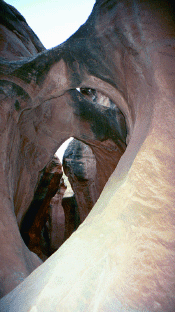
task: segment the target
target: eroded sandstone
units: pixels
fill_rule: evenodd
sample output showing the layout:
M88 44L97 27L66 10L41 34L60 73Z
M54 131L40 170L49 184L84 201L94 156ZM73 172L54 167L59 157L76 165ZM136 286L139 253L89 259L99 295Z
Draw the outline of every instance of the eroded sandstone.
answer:
M23 239L26 244L30 250L34 252L43 260L44 260L53 253L53 247L54 231L55 233L54 227L57 227L59 233L55 234L58 239L58 246L60 239L63 243L64 233L64 222L63 209L61 206L61 202L66 186L64 185L64 181L61 180L63 173L61 164L58 158L55 155L53 158L43 170L41 174L40 179L36 188L34 196L32 202L28 208L20 226L20 231ZM60 221L58 221L58 215L60 215ZM59 222L61 227L59 231Z
M121 141L116 114L113 110L93 102L76 90L80 83L80 74L74 75L77 62L73 62L72 53L64 53L67 49L64 44L54 49L37 54L43 49L34 33L30 31L25 21L15 9L1 1L4 17L1 21L5 40L9 38L10 44L17 48L12 51L5 42L2 48L0 74L1 106L1 134L0 138L1 152L1 159L0 163L2 199L1 206L2 226L0 230L0 236L2 243L0 247L1 259L1 273L0 277L1 289L1 296L7 293L17 285L41 263L40 259L27 248L20 235L19 229L33 198L36 187L43 169L49 162L60 145L71 136L73 136L90 144L96 144L109 138L116 142ZM13 31L9 37L4 34ZM22 55L16 51L20 47ZM6 50L7 59L3 58ZM73 229L68 231L69 236ZM20 45L16 44L20 39ZM25 34L28 39L24 40ZM32 46L36 45L35 50ZM31 57L28 56L33 53Z
M3 311L36 311L48 312L55 311L77 312L82 311L131 311L174 312L175 308L174 290L175 286L175 239L174 190L175 186L174 155L175 146L174 135L174 125L175 113L174 104L175 92L174 79L175 67L174 40L175 36L174 9L169 1L114 1L97 0L92 13L86 23L71 37L64 44L30 59L10 63L3 61L1 69L1 89L4 93L2 110L3 122L1 141L1 215L0 244L1 261L1 283L2 295L9 292L8 282L12 290L20 280L15 279L19 272L25 276L32 272L26 270L31 260L31 254L22 243L13 210L21 211L19 219L25 212L32 199L32 194L38 178L38 174L49 161L60 144L69 137L73 136L94 148L94 154L99 161L102 154L101 148L116 152L114 145L123 148L128 143L125 151L119 161L115 170L105 186L99 199L83 223L60 248L57 252L31 274L15 289L0 301L0 306ZM103 93L114 103L124 116L127 127L127 138L123 138L118 113L93 101L95 95L83 94L75 89L90 89Z

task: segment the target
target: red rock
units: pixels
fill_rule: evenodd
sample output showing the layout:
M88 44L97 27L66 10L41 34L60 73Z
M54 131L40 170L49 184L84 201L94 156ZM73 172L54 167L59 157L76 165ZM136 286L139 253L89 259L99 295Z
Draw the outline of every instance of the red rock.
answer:
M62 179L60 183L59 188L57 192L53 198L51 199L50 206L50 218L51 222L50 227L50 250L51 254L57 250L62 244L64 242L65 236L65 215L64 210L62 204L62 200L66 189L66 185L64 184L64 180Z
M63 167L65 172L69 179L69 181L75 194L75 196L78 207L80 218L81 224L85 219L98 199L106 183L111 175L115 169L119 161L125 150L125 146L121 147L111 141L105 141L95 146L91 145L89 146L80 141L74 139L68 146L63 157Z
M57 204L58 202L58 193L61 193L61 197L59 200L61 201L65 189L64 184L61 179L63 173L61 164L58 158L54 156L53 158L44 169L41 175L41 177L36 189L33 199L23 219L20 231L23 238L26 244L30 250L34 252L43 260L52 254L52 242L54 234L53 229L53 221L57 224L57 219L53 220L55 213L55 218L59 212L61 217L61 206L56 208L60 211L56 213L56 209L54 203L56 203L53 198L57 195ZM62 235L64 239L64 229L62 234L61 232L61 242L62 240ZM49 221L49 230L46 225ZM57 238L59 235L57 233ZM64 223L61 225L64 226ZM63 214L63 207L62 212Z
M3 226L0 230L0 238L2 242L0 247L1 261L1 271L0 282L2 286L1 296L8 292L21 282L21 278L14 279L14 273L16 277L20 273L24 278L34 270L41 262L36 256L28 250L20 236L19 229L32 201L36 187L43 169L52 158L54 153L63 142L72 135L93 145L109 137L118 140L118 130L114 127L117 117L110 110L91 102L75 90L78 83L78 78L70 76L71 63L62 59L63 46L37 55L40 50L37 39L32 35L28 46L21 36L22 56L28 56L28 52L24 55L25 48L33 52L31 47L36 41L36 50L31 58L20 58L20 62L15 62L19 55L15 49L13 54L7 50L7 60L1 60L1 82L0 86L1 102L0 114L1 118L1 130L0 142L2 154L0 165L2 194L3 200L1 204L1 215L7 232L4 237ZM13 24L15 34L19 32L20 27L23 28L23 19L16 12L15 25L12 20L13 13L8 13L10 7L3 2L7 23L2 18L2 24L10 31L7 26ZM15 46L17 38L12 33L9 42ZM0 56L4 56L6 48L4 44ZM66 237L76 228L72 226L72 229L67 231ZM34 242L35 235L31 232L30 236ZM41 229L41 223L36 220L36 224ZM14 261L14 266L10 265L12 257ZM71 223L66 221L69 229ZM10 248L11 252L7 253Z
M40 41L36 35L31 29L28 25L24 17L12 6L7 4L1 0L0 5L1 13L0 11L1 18L0 33L1 37L0 46L0 53L1 57L3 57L8 60L17 60L23 57L30 57L46 49L45 48Z
M97 0L92 13L86 23L64 44L30 59L24 59L19 62L1 61L1 113L0 142L1 146L0 163L1 200L0 204L1 220L0 234L1 296L20 283L19 274L24 277L30 274L25 281L0 301L0 310L9 312L16 310L27 311L116 311L121 310L136 311L175 311L174 291L175 287L175 259L174 190L175 186L174 157L175 144L174 135L175 110L174 105L175 92L174 79L174 43L175 33L174 12L169 1L111 1ZM122 149L128 144L112 175L106 184L98 200L86 219L57 252L31 274L30 273L35 266L33 257L20 238L14 211L18 216L18 223L22 219L33 197L39 173L51 159L59 145L71 135L96 148L93 152L99 154L97 161L103 154L98 150L99 142L106 142L103 147L112 141ZM97 90L109 97L123 114L127 127L127 133L123 134L120 116L110 108L94 103L94 93L85 95L75 89L80 88Z

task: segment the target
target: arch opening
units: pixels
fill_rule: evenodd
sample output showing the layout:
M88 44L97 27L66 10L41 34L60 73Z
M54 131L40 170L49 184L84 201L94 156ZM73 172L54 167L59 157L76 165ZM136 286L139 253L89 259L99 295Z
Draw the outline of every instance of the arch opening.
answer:
M51 160L43 170L32 201L22 222L20 230L22 238L29 249L34 252L44 261L63 244L85 219L98 199L108 179L115 169L120 158L123 154L126 148L126 138L127 134L125 117L122 113L110 99L102 93L94 89L82 87L77 89L86 99L95 104L105 106L106 112L110 111L115 115L119 140L115 142L112 137L102 142L97 142L95 145L88 143L88 145L83 142L71 137L61 145ZM111 132L113 131L111 124Z

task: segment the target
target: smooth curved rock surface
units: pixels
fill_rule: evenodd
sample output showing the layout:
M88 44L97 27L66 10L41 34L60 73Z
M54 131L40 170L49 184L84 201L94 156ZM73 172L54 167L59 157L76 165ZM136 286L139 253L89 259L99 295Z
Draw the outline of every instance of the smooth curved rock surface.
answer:
M24 17L12 6L7 4L2 0L0 2L0 21L1 19L0 28L0 34L1 38L0 45L0 55L7 60L17 60L23 57L31 57L36 54L45 50L45 48L36 35L28 25Z
M20 209L23 199L28 197L28 191L25 177L21 178L21 171L19 167L20 157L19 155L19 162L15 160L13 152L19 148L20 142L18 131L15 127L19 120L20 111L24 109L27 97L26 93L20 86L10 82L7 84L1 74L0 91L0 96L1 106L0 110L1 130L1 139L0 137L1 153L0 159L1 185L0 189L2 201L0 206L1 215L0 238L1 236L0 267L0 298L20 283L38 266L43 262L25 246L21 238L15 216L19 215L18 224L27 210L27 206L21 216ZM13 7L0 0L0 57L5 61L21 60L24 57L31 57L36 55L40 52L46 50L35 34L27 24L23 16ZM16 180L18 182L14 186L14 175L18 176ZM11 94L9 101L6 101L9 94ZM14 188L17 195L19 191L19 197L14 194ZM27 205L31 203L29 198ZM23 185L21 189L19 185ZM32 197L34 189L31 194Z
M95 145L100 141L110 138L115 142L122 141L115 113L109 108L93 103L76 90L82 79L76 68L78 64L74 59L72 52L66 45L61 45L54 49L37 54L38 48L36 43L36 49L31 57L24 53L27 44L21 36L20 43L23 47L22 57L16 60L16 50L11 54L7 54L8 58L4 60L4 47L2 51L0 69L0 88L1 102L0 115L1 119L0 136L1 153L0 158L1 186L1 194L2 200L0 206L2 223L0 229L0 252L1 256L0 289L1 296L5 295L17 285L37 267L41 262L37 256L30 252L24 243L20 235L18 225L20 225L33 198L40 173L49 162L61 144L67 139L72 136L84 141ZM12 33L8 41L15 46L17 38L15 34L23 27L24 20L19 13L15 13L15 24L13 20L13 8L1 1L4 16L9 21L9 25L13 24ZM35 39L27 40L28 44L32 45L36 38L32 33Z
M86 23L64 44L50 51L43 52L37 57L31 60L10 64L3 62L1 71L4 81L0 86L7 92L3 102L4 124L9 126L1 128L1 179L2 201L0 206L2 219L0 235L1 242L0 251L7 268L9 264L9 257L4 258L4 250L6 246L15 253L13 248L14 243L19 247L20 240L13 212L15 195L19 203L25 190L22 181L26 182L30 200L37 178L34 173L38 172L46 165L58 146L68 137L72 136L97 148L101 142L113 142L121 147L127 142L127 147L112 175L105 186L97 202L86 219L64 244L45 263L40 266L17 287L0 301L0 309L4 311L39 312L61 311L68 312L92 311L105 312L119 311L140 312L174 312L175 308L175 215L174 211L175 167L174 151L175 147L174 133L175 108L174 104L175 92L175 28L174 9L169 1L130 1L97 0L92 13ZM86 88L103 92L123 113L127 126L127 139L123 141L116 115L107 107L100 106L75 89ZM14 97L26 108L17 112L14 108ZM9 235L9 224L16 235L15 240ZM19 86L25 90L19 99ZM13 98L10 90L12 83L18 86L13 88ZM17 183L20 179L21 185L16 193ZM26 208L26 198L22 210Z

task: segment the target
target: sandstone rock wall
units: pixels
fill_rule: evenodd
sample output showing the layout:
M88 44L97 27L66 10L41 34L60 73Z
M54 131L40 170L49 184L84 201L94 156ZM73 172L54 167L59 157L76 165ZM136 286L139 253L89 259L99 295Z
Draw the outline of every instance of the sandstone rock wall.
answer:
M111 108L115 113L119 125L118 130L123 141L123 143L119 142L116 143L111 140L105 140L102 142L88 145L75 139L71 142L69 144L63 156L63 164L64 170L74 191L77 204L80 216L80 220L82 223L98 199L106 183L116 167L126 148L126 137L127 131L124 116L111 100L102 93L89 88L81 88L80 91L86 98L91 100L93 103L97 103L103 106Z
M24 17L12 6L7 4L1 0L0 3L0 21L1 19L0 32L1 39L0 42L0 56L8 60L17 60L23 57L30 57L46 49L44 47L36 35L28 25Z
M97 191L97 187L95 183L96 173L96 162L94 154L89 146L79 141L74 139L68 146L64 154L63 159L63 165L64 171L68 178L74 192L80 216L81 223L86 217L90 211L97 199L99 195Z
M66 187L63 180L61 179L63 173L61 164L58 158L54 156L53 158L44 169L42 173L34 195L34 197L22 221L20 229L21 234L24 241L30 250L34 252L43 260L47 257L51 255L58 247L56 249L54 248L55 244L54 241L58 238L57 246L60 245L59 241L63 242L64 234L64 220L63 209L61 205L61 201L65 191ZM58 233L55 232L57 227ZM58 217L58 216L60 216L60 221Z
M84 91L78 93L77 88L82 80L81 72L77 72L76 66L83 61L78 53L79 45L77 39L72 45L71 41L46 52L43 47L38 47L38 40L34 34L29 31L26 23L19 13L8 5L1 1L5 19L2 19L3 41L1 52L0 81L1 102L0 113L1 117L0 140L1 151L0 158L1 186L0 190L2 199L0 203L1 217L3 221L0 230L0 241L1 268L0 275L1 297L15 287L37 267L41 262L39 258L27 248L20 236L19 229L25 220L39 182L42 176L43 169L51 160L58 147L68 138L72 136L87 143L92 149L96 158L96 173L98 170L98 163L103 164L102 157L103 152L106 148L106 143L112 142L124 150L126 146L118 113L109 106L111 102L105 99L105 106L101 104L102 97L93 91L93 98ZM23 236L28 235L28 246L38 254L44 260L50 253L50 247L55 250L64 237L62 232L59 243L54 240L54 233L51 237L52 227L49 222L50 212L48 205L50 198L46 196L45 205L41 204L40 212L32 220L27 232L25 226L22 230ZM95 193L91 183L87 183L88 179L94 179L94 172L88 167L88 173L92 172L93 178L88 175L83 188L84 192L83 209L77 209L74 198L65 199L63 205L65 222L62 209L60 213L61 217L61 226L65 230L64 239L70 236L87 214L95 199L96 195L100 193L107 179L101 180L103 174L99 172L99 180L95 177ZM88 207L85 206L85 198L89 193L93 194L87 198ZM74 57L74 54L78 56L78 63ZM14 49L9 48L13 43ZM69 205L71 200L73 204Z

